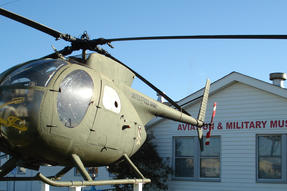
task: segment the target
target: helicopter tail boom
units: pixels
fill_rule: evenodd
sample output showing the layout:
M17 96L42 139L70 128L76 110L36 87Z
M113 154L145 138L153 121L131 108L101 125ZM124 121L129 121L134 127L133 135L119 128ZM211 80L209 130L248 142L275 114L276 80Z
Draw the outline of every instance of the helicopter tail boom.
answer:
M155 116L161 117L181 122L190 124L199 127L199 128L205 125L204 121L208 98L210 83L208 79L205 89L200 109L199 113L198 118L195 118L183 112L183 108L182 110L178 110L163 103L160 103L145 95L140 93L133 89L129 88L131 94L130 96L133 103L137 111L145 114L146 115L141 115L142 120L144 125L145 124L149 121ZM148 115L145 117L143 116Z
M164 105L160 108L162 109L161 111L163 112L157 112L156 115L159 116L175 120L181 122L188 123L196 126L199 127L200 130L198 130L201 135L200 137L202 138L202 132L201 127L205 125L204 121L208 100L209 91L210 87L210 80L208 79L206 83L200 108L197 119L179 110L176 110L167 106L163 104Z

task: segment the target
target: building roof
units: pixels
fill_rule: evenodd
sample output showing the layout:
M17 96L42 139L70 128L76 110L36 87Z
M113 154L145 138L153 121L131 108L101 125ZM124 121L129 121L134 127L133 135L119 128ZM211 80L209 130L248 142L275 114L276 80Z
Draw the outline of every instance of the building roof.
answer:
M225 88L227 88L235 83L241 83L267 92L287 99L287 89L274 85L271 83L265 82L261 80L242 74L234 71L218 80L212 83L210 87L210 95L216 94L219 91ZM191 94L177 102L178 104L184 108L188 107L201 99L203 94L204 88L201 89ZM148 127L149 126L153 125L158 122L163 119L157 117L148 123Z

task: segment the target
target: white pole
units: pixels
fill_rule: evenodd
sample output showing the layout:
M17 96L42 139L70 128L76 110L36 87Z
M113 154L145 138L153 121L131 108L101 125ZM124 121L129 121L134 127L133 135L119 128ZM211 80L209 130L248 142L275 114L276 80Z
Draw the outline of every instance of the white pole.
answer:
M41 185L41 191L50 191L50 186L47 184L42 182Z
M134 184L134 191L142 191L143 185L143 183L137 183L139 184Z

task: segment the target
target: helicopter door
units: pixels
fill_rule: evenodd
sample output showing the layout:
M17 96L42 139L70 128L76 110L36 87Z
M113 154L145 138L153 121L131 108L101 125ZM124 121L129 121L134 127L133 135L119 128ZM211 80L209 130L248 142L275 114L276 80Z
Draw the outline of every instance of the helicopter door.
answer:
M102 81L102 90L101 99L99 103L99 107L95 121L93 125L93 130L90 134L88 141L91 144L101 147L101 150L119 150L121 146L120 147L121 135L121 130L119 124L121 108L121 100L119 96L118 91L113 84L107 81Z
M84 70L79 69L70 71L72 70L67 69L59 76L55 83L53 88L56 93L54 93L54 106L52 114L52 124L55 125L51 127L51 133L57 135L70 138L74 137L74 141L75 139L80 137L82 139L79 141L86 141L93 123L96 113L97 107L94 106L97 105L100 92L95 90L100 90L100 79L95 78L98 75L91 75ZM93 76L93 79L90 77Z

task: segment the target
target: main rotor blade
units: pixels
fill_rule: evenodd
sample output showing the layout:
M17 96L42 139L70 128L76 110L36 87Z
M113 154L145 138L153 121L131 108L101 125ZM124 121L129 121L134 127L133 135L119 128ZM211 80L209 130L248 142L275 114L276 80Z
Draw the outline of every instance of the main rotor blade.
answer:
M19 22L26 25L38 30L39 30L56 38L56 39L60 39L60 38L65 40L70 41L71 38L70 35L61 33L55 30L41 24L16 14L6 10L2 8L0 8L0 14L11 19Z
M160 36L142 37L135 37L119 38L105 39L106 42L125 41L145 40L156 40L175 39L287 39L287 35L280 35L274 34L276 35L197 35L179 36Z

